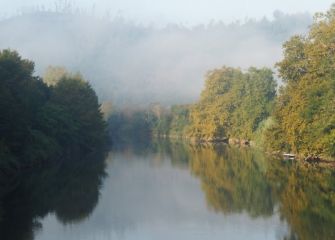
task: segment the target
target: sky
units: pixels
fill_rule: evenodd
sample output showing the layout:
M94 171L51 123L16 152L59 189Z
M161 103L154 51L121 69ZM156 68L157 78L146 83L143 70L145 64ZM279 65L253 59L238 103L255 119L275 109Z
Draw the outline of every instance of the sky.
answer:
M60 2L68 2L74 6L89 13L93 13L98 16L103 16L107 14L110 16L120 15L137 22L165 24L170 22L191 25L206 23L212 20L228 22L250 18L260 19L264 16L271 17L275 10L279 10L287 13L308 12L313 13L327 10L335 0L28 0L0 0L0 17L7 17L33 8L37 6L43 6L47 9L55 7L55 3Z

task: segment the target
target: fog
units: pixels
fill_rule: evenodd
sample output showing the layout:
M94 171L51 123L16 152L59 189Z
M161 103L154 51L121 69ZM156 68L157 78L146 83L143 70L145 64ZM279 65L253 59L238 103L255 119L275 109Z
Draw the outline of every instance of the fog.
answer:
M0 17L23 12L39 9L49 10L62 9L88 13L97 16L104 16L106 15L113 16L121 14L128 19L144 23L166 24L167 23L181 23L185 25L192 25L207 23L213 19L227 23L238 20L249 18L260 19L265 16L272 19L272 13L276 10L291 14L299 12L308 12L312 13L319 12L325 12L334 1L332 0L324 0L320 1L310 0L299 1L285 0L233 0L235 1L227 0L28 0L0 0Z
M148 104L154 102L160 102L164 104L191 103L197 99L203 86L205 73L212 69L227 65L246 69L251 66L262 67L262 66L273 67L275 63L281 59L282 53L282 45L291 35L305 33L313 20L310 14L285 14L276 10L271 20L264 18L260 20L247 20L240 22L225 23L217 21L187 27L180 24L169 24L162 26L135 23L121 16L112 18L92 16L78 12L38 10L18 15L0 21L0 49L9 48L17 50L24 57L33 60L36 64L36 74L42 75L49 65L63 66L72 71L80 71L96 90L101 101L112 101L114 105L131 104Z

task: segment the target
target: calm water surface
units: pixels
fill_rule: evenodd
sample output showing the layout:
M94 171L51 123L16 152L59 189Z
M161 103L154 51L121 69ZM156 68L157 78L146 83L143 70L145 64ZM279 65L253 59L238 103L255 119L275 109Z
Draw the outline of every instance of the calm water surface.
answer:
M171 144L162 142L149 144L142 146L125 146L117 148L110 152L105 162L92 159L78 163L38 172L18 183L17 189L2 200L0 211L0 239L72 240L77 239L103 240L108 239L219 239L281 239L335 239L335 176L332 170L267 159L263 154L254 150L228 147L195 147L180 143Z

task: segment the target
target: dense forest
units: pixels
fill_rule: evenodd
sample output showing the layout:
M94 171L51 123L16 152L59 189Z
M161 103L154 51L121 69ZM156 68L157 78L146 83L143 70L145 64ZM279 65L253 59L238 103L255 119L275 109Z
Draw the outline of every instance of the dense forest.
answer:
M335 76L334 65L335 5L326 13L317 15L307 35L295 35L283 45L284 57L276 66L283 83L278 88L273 71L268 68L258 68L252 67L247 70L225 66L208 72L203 90L198 102L188 105L176 105L169 108L158 104L153 104L144 111L117 112L126 120L129 129L142 120L142 127L134 127L143 131L149 131L151 135L187 138L195 141L216 142L224 141L228 142L254 144L265 149L270 152L278 151L292 152L302 157L310 156L331 159L335 158ZM112 115L109 120L115 128L115 114ZM128 135L124 131L121 135Z
M3 49L0 53L0 133L0 165L1 177L7 180L16 175L20 169L33 167L50 162L59 162L84 156L102 148L105 142L105 125L96 94L90 85L78 74L68 74L50 75L45 83L42 78L34 76L34 62L22 58L17 52Z

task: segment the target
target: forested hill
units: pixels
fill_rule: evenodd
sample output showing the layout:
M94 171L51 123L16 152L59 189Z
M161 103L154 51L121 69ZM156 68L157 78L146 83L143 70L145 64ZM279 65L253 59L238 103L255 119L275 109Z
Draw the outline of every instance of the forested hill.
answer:
M218 22L190 27L186 27L179 25L169 25L159 28L152 26L145 26L128 21L122 18L109 19L97 19L93 17L72 13L46 12L34 12L0 21L0 49L9 48L18 50L23 56L34 61L38 75L43 75L44 71L48 65L63 66L74 72L79 71L88 78L102 100L110 100L116 105L134 103L149 103L158 101L164 104L189 103L195 101L200 94L203 84L203 77L209 69L213 69L225 65L247 69L252 65L258 67L272 67L275 62L280 60L282 43L293 34L306 32L313 19L309 14L286 15L280 12L274 13L273 19L250 20L228 24Z

